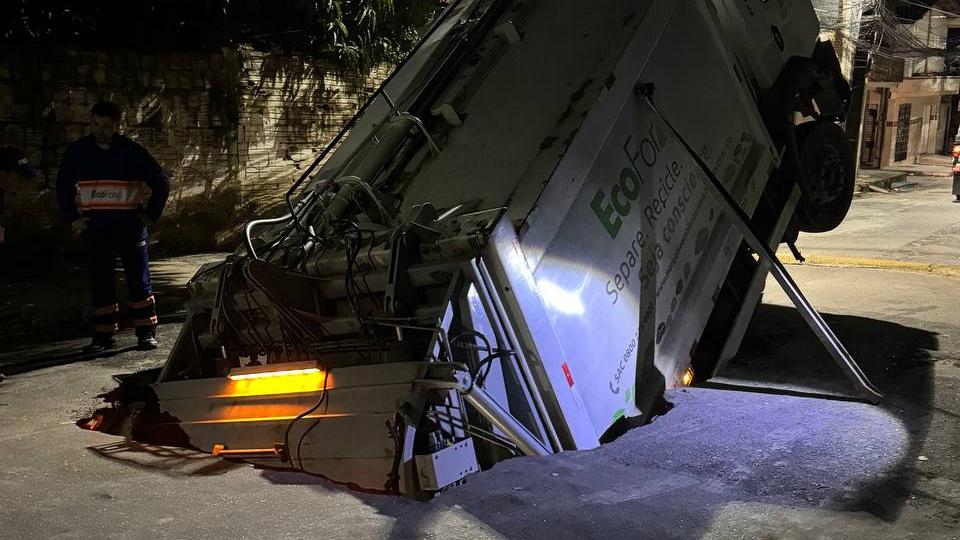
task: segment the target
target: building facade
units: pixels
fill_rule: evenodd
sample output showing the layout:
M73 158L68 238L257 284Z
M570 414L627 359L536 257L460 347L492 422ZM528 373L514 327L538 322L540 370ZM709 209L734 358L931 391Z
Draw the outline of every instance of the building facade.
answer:
M860 166L864 168L880 168L894 166L899 163L914 163L924 154L949 153L960 119L957 109L960 78L954 74L946 60L946 54L927 56L916 54L901 58L885 53L882 49L872 55L865 93L860 154ZM960 17L954 15L956 7L952 1L938 3L920 13L916 20L906 20L899 29L913 36L913 42L929 50L946 50L949 38L960 28Z
M812 4L820 22L821 32L819 37L821 41L828 41L832 43L841 66L842 73L849 81L852 77L864 8L864 0L813 0Z

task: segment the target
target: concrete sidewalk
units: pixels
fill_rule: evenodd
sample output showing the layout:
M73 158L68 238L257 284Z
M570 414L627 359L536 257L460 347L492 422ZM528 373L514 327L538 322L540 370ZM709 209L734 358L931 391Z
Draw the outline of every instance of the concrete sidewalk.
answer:
M887 191L915 186L918 182L914 177L939 178L952 177L952 169L953 157L934 154L921 156L916 163L903 163L883 169L858 169L856 194Z
M953 160L952 156L936 154L928 154L919 157L915 163L902 162L882 169L861 169L860 173L878 171L898 172L913 176L936 177L952 177L952 168Z

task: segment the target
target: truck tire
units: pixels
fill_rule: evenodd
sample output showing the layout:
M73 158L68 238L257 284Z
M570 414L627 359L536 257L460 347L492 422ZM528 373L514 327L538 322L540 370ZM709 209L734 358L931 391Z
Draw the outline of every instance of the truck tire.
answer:
M827 232L836 228L846 216L852 201L855 184L855 175L853 151L841 127L830 121L817 121L799 125L796 129L800 150L800 174L798 180L801 190L801 198L796 213L796 221L800 231L811 233Z

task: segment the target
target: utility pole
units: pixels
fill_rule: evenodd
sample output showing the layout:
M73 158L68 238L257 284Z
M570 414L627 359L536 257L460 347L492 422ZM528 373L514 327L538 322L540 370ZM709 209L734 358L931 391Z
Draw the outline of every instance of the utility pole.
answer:
M854 170L859 172L860 157L861 153L863 116L865 111L867 78L872 62L870 51L862 45L858 44L855 51L853 68L851 76L851 95L847 117L844 128L847 139L854 149L853 153L855 161L853 165Z
M854 150L853 154L854 158L853 169L859 171L862 137L862 122L866 104L866 93L867 79L872 63L871 53L860 38L860 26L863 7L863 0L854 0L851 2L841 1L839 5L841 18L848 14L852 19L848 31L854 41L854 53L853 64L850 78L851 94L847 117L844 127L846 137Z

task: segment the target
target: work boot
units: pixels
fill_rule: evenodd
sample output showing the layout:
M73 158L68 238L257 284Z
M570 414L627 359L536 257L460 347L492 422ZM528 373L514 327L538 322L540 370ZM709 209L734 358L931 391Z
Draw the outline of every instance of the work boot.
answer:
M138 335L138 345L137 349L141 351L147 351L154 350L158 348L159 343L152 332Z
M92 339L91 343L83 348L83 353L97 353L116 348L116 342L112 335L105 335L95 334Z

